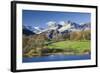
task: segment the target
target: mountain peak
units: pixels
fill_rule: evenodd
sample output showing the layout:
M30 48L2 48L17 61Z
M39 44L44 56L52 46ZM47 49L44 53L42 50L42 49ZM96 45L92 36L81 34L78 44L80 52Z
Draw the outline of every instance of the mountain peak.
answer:
M78 24L74 22L68 21L69 22L61 21L58 23L57 23L54 21L50 21L48 22L47 23L47 27L45 28L41 28L38 26L33 27L31 26L27 26L23 25L23 29L26 29L32 32L32 33L39 34L45 32L49 32L53 30L56 31L63 32L67 30L74 31L88 30L90 30L91 25L89 24L91 23L86 23Z

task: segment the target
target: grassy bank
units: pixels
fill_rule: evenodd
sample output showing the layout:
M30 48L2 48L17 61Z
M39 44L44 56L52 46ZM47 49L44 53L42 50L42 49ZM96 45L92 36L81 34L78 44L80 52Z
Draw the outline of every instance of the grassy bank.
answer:
M38 47L30 49L30 51L29 51L25 54L22 56L27 57L32 57L39 56L54 55L60 54L67 55L78 55L89 54L91 50L91 49L90 45L91 47L90 42L89 40L82 40L78 41L77 39L77 41L73 40L75 41L69 40L67 40L65 41L53 42L47 45L44 45L44 47Z

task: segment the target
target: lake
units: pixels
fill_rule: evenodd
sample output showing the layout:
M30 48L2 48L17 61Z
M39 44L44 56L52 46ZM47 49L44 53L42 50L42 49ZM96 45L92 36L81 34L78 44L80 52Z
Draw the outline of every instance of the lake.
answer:
M91 59L91 55L90 54L87 54L83 55L55 55L45 56L37 57L27 58L23 58L23 63L34 62L42 62L55 61L67 61L71 60L69 61L78 60L84 60Z

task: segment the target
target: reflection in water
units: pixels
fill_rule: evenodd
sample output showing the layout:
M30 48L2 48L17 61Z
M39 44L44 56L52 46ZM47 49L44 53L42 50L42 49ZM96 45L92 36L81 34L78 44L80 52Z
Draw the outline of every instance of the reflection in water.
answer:
M91 55L90 54L86 54L84 55L66 55L68 56L64 55L55 55L45 56L37 57L27 58L23 58L23 63L30 62L40 62L53 61L67 61L71 60L69 61L76 60L86 60L91 59Z

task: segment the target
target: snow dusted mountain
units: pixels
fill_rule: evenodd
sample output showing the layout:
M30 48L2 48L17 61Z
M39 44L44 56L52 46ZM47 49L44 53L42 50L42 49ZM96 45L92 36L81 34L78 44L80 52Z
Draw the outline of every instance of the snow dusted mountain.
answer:
M37 34L38 34L42 33L42 29L38 27L34 27L33 29L35 29L33 31Z
M25 26L23 26L23 34L27 36L32 35L36 34L35 33Z
M64 34L69 32L78 31L90 30L91 26L90 27L91 24L90 23L86 23L78 24L74 22L68 21L69 22L61 21L58 23L57 23L53 21L49 21L51 22L47 22L47 27L45 28L36 27L28 26L23 26L23 33L27 35L39 34L45 32L47 36L52 38L54 35L54 38L56 34Z
M57 30L58 27L56 23L57 22L51 21L47 23L47 31L56 30Z
M30 31L31 33L38 34L42 33L44 29L39 27L26 26L23 26L23 31L25 32ZM24 31L25 30L27 31Z
M84 30L90 30L91 28L91 23L83 23L82 25L81 23L81 28Z
M75 32L81 31L90 30L90 23L86 23L82 24L81 25L74 22L68 21L69 22L62 21L61 20L58 24L54 22L47 22L49 23L48 26L48 32L49 30L48 35L51 39L54 35L55 38L55 35L60 34L61 35L66 34L70 32L74 32L77 31Z
M90 23L78 24L74 22L68 21L69 22L61 21L57 24L58 23L52 22L51 21L47 23L50 23L48 24L48 28L46 28L50 31L51 30L58 30L59 32L63 32L67 30L70 31L79 31L86 30L86 29L90 30Z
M63 32L67 30L70 30L71 28L71 24L69 23L67 23L63 21L62 20L59 24L63 26L58 29L59 32Z

